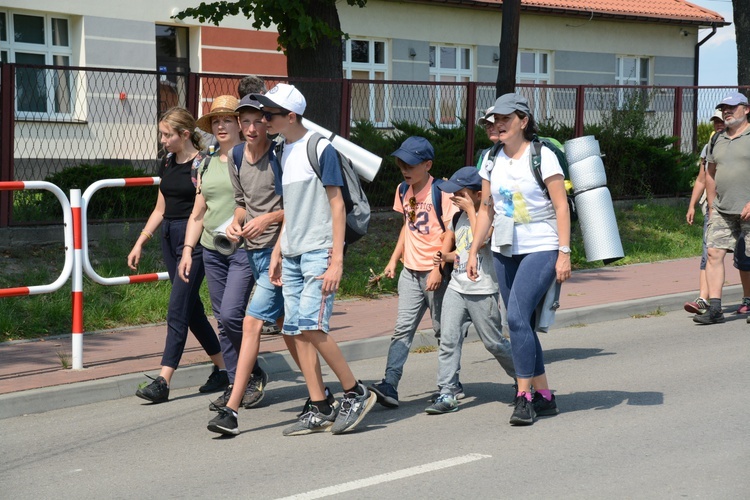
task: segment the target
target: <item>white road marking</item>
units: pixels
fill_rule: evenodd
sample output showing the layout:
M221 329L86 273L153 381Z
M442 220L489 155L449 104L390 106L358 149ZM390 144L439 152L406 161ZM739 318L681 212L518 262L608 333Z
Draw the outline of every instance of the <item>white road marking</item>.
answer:
M277 500L303 500L323 498L325 497L397 480L464 464L483 459L492 457L491 455L475 454L468 454L462 456L425 464L361 479L282 498Z

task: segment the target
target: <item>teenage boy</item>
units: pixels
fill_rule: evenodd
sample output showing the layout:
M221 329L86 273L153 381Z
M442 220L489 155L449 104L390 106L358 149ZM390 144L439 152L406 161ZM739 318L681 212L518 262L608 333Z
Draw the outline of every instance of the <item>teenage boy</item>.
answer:
M509 377L515 379L515 371L509 341L502 335L500 310L498 306L499 289L488 241L473 242L473 233L481 200L482 180L475 166L467 166L458 170L450 179L438 187L441 191L452 194L451 200L460 210L446 229L442 250L435 254L433 261L435 266L453 263L453 270L443 299L450 307L442 307L441 324L441 341L439 346L437 383L440 391L433 404L424 410L429 414L439 414L457 411L459 406L454 394L458 391L458 375L463 342L470 324L474 324L476 330L486 349L496 358ZM475 244L480 245L477 268L480 277L475 281L470 280L465 272L470 248Z
M282 333L293 337L299 359L299 364L308 388L310 403L297 422L283 431L286 436L331 430L334 435L352 431L375 404L376 397L355 378L335 340L328 333L334 298L343 273L343 254L346 216L342 190L344 183L338 154L328 140L318 142L320 178L308 159L307 144L313 133L303 126L302 117L306 108L305 98L293 85L279 84L264 95L252 95L261 103L263 119L269 134L282 134L285 140L280 158L284 204L284 221L281 235L274 249L269 270L270 281L283 289L285 315ZM338 413L326 397L320 369L315 369L319 353L341 382L344 393Z
M441 330L440 319L445 283L440 268L433 265L433 255L442 249L443 227L447 227L458 208L451 202L449 194L440 192L443 224L439 221L433 202L433 177L429 174L434 157L434 149L427 139L413 136L406 139L399 149L392 153L408 187L404 194L399 186L396 191L393 209L404 215L404 224L390 260L384 271L385 277L394 278L398 261L403 258L403 265L398 284L398 312L394 333L391 339L384 378L369 387L377 396L379 404L389 408L399 407L397 387L417 328L425 312L429 308L436 337L440 338Z

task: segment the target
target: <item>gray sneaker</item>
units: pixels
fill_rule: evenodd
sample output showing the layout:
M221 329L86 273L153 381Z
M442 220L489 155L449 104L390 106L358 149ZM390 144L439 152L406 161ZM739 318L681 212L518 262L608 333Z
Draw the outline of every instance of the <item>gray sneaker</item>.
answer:
M458 411L458 403L456 399L450 394L441 394L435 401L432 405L426 408L425 411L428 414L441 414L453 412Z
M363 395L360 395L355 392L345 393L342 399L338 415L331 429L332 434L340 434L352 431L372 408L377 400L377 396L361 383L359 384L363 391Z
M265 393L265 387L268 382L268 374L264 371L262 371L261 375L251 375L250 379L241 403L242 406L247 409L257 405L262 401Z
M319 412L315 405L311 405L309 411L302 415L296 423L283 430L283 436L290 436L303 435L318 432L325 432L331 429L336 419L336 412L332 409L331 415L325 415Z

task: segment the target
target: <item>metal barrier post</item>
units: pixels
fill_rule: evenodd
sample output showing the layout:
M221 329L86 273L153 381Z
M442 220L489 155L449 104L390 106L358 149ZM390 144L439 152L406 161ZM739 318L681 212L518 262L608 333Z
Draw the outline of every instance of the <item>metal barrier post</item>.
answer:
M73 222L74 260L72 286L72 369L77 370L83 369L83 317L82 256L82 224L81 193L80 189L72 189L70 193L71 207Z

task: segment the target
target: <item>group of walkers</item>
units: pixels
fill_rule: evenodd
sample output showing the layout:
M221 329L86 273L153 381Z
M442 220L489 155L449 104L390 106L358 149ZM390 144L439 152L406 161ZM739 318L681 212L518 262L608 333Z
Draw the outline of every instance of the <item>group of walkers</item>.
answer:
M257 364L263 325L276 323L292 356L304 377L309 396L297 421L282 432L287 436L326 431L337 434L353 431L377 402L389 408L399 407L398 386L418 324L429 307L439 345L437 391L426 410L429 415L456 411L464 392L459 377L462 342L471 322L516 389L511 425L531 425L537 417L559 412L546 376L542 349L536 331L536 309L554 282L561 283L570 277L570 223L562 170L554 152L541 148L543 189L530 169L530 146L536 139L536 126L525 97L515 94L502 95L480 120L492 140L503 144L497 155L483 155L478 166L460 167L449 181L438 181L430 175L435 150L425 137L409 137L393 155L405 180L396 189L393 209L403 214L404 225L384 275L394 279L399 260L404 264L398 280L399 311L382 381L368 386L356 379L335 340L328 334L333 301L342 276L346 219L341 162L333 146L326 139L317 142L317 170L307 146L312 134L303 124L306 100L295 86L280 83L266 93L262 80L246 76L238 88L241 99L227 95L215 98L209 112L196 121L184 108L171 108L159 120L160 141L166 152L159 171L161 179L156 205L127 259L130 267L136 270L143 246L161 228L162 251L172 285L167 315L167 337L159 375L135 394L156 404L169 400L169 384L183 354L189 328L213 362L213 370L200 392L223 392L208 408L216 413L207 426L212 433L238 435L238 409L255 406L262 400L269 377ZM339 401L322 381L320 355L339 380L344 395ZM207 318L198 290L205 275L218 330L217 336ZM241 248L229 255L216 246L213 238L220 229ZM510 341L503 335L498 292L506 307ZM210 134L211 147L207 149L201 140Z

